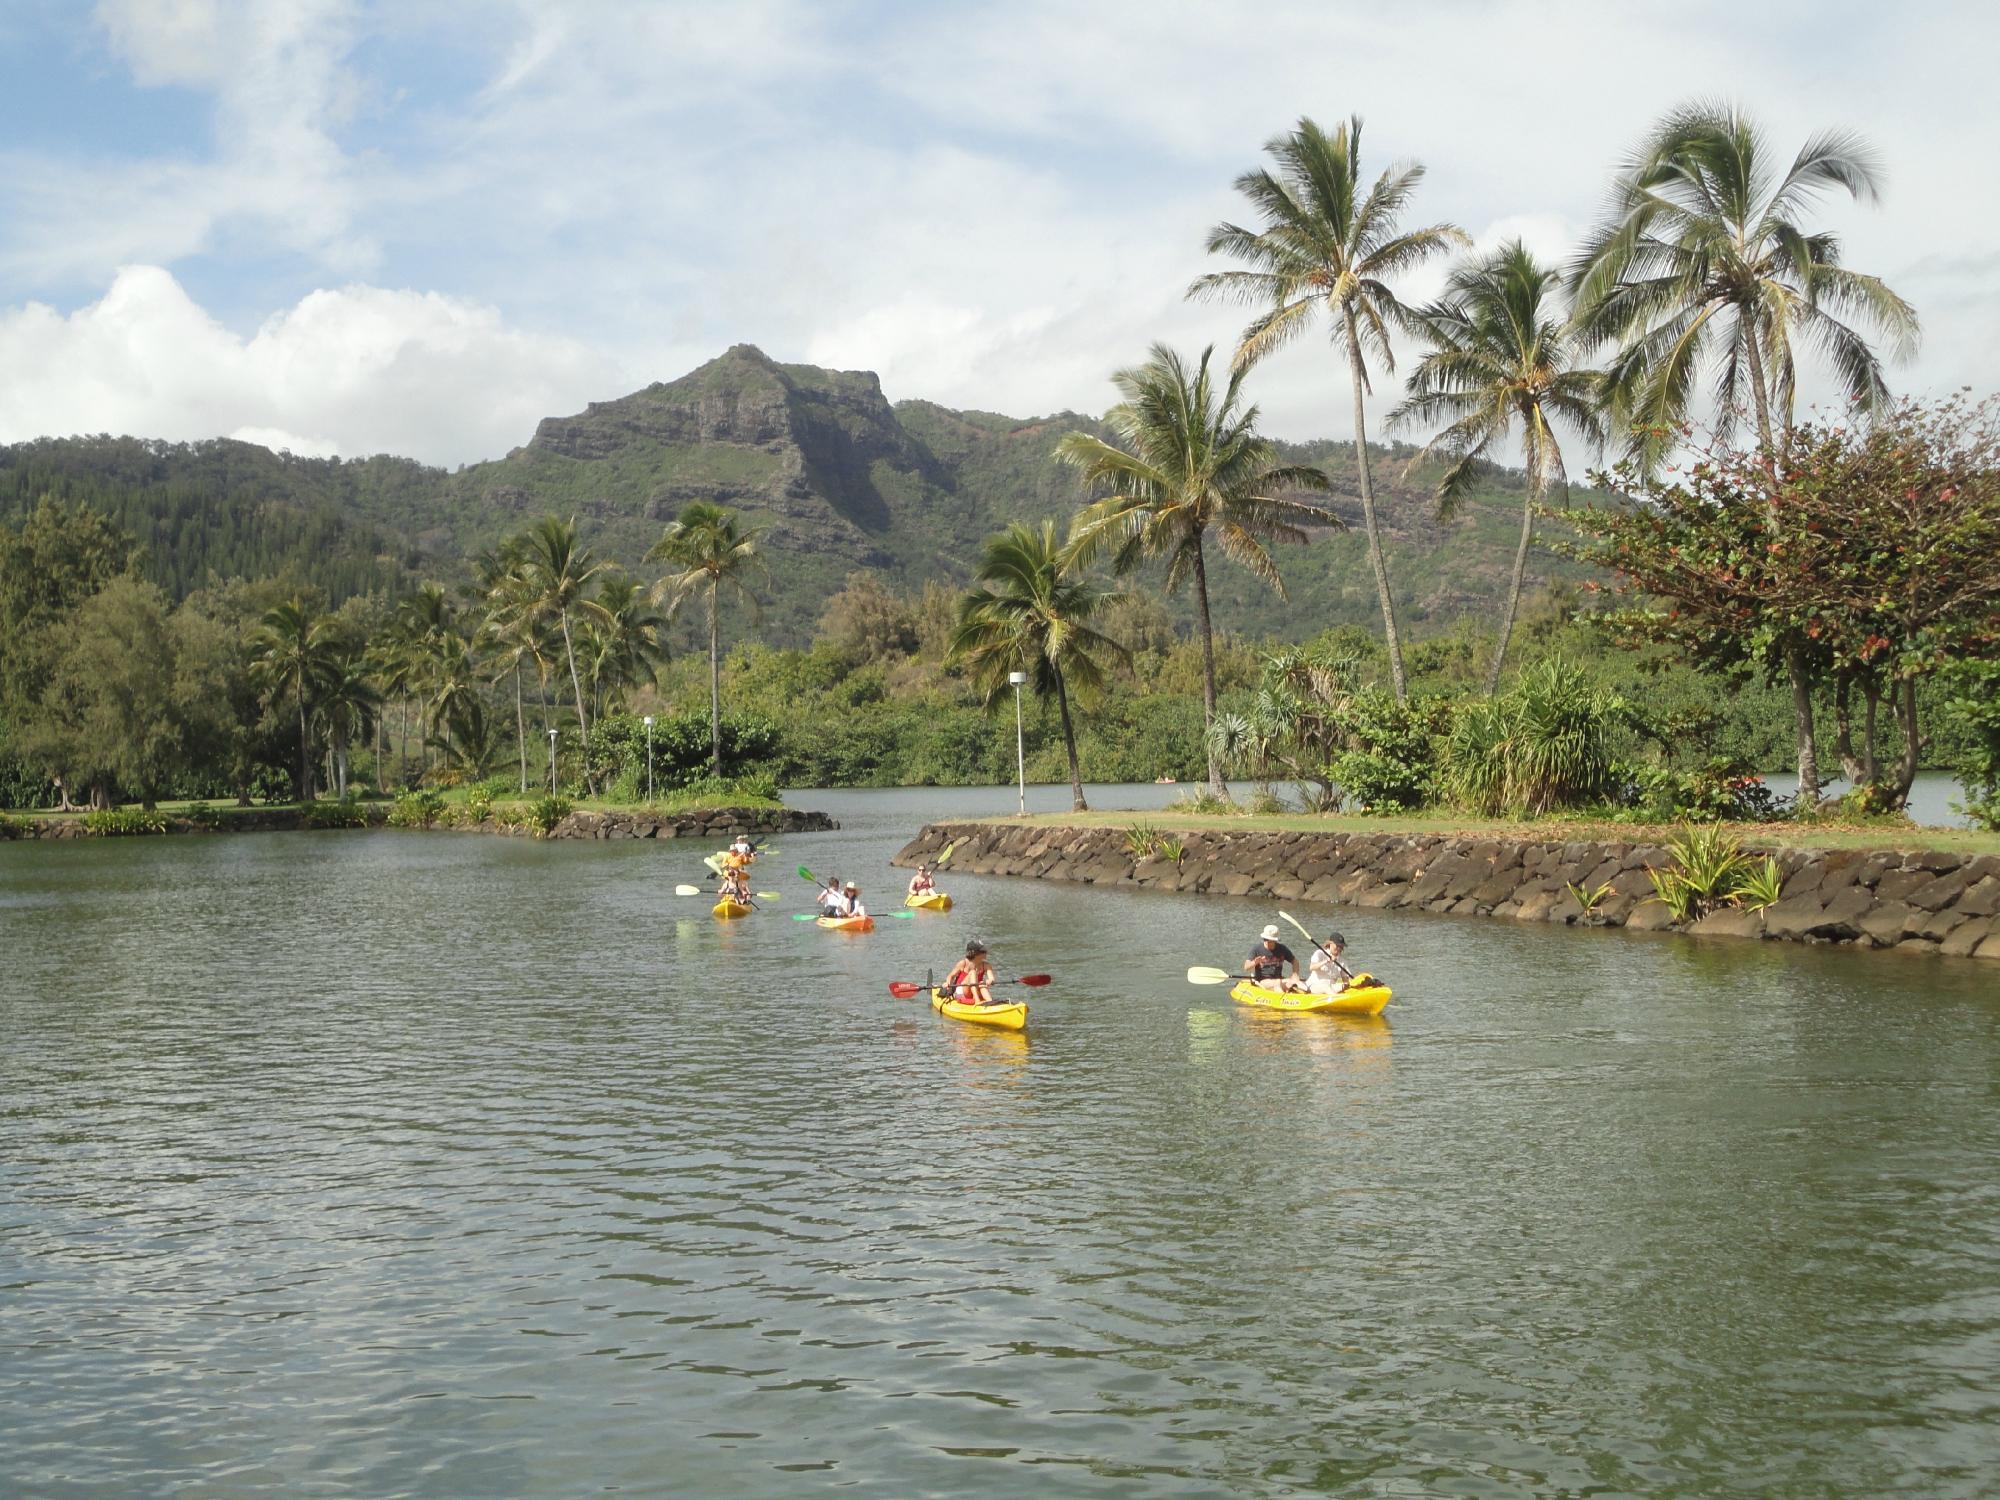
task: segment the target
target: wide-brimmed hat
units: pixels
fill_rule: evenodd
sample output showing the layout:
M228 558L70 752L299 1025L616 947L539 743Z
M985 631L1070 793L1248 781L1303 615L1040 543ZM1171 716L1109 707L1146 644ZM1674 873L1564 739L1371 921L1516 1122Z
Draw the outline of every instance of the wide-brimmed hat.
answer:
M858 884L852 881L845 882L844 890L858 892L859 888Z
M1275 924L1270 924L1265 926L1261 934L1261 941L1279 941L1281 937L1281 929Z

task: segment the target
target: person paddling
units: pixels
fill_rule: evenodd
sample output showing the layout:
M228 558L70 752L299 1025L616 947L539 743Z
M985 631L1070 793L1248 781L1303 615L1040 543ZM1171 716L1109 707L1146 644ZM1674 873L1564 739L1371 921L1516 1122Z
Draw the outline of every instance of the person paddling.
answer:
M756 855L755 847L746 834L739 834L729 848L728 853L733 862L744 868L755 861Z
M837 878L828 880L819 893L819 902L822 915L829 918L836 918L846 915L845 901Z
M1308 992L1325 995L1337 994L1346 990L1354 976L1341 961L1340 956L1345 946L1344 938L1338 931L1328 935L1322 944L1316 946L1309 965L1309 974L1305 988Z
M746 873L739 868L731 868L723 873L718 893L720 899L734 902L746 906L751 904L749 887Z
M848 880L841 891L842 910L840 915L849 918L862 918L868 915L860 897L860 889L857 883Z
M995 978L986 947L978 938L967 941L964 959L953 968L940 988L945 996L970 1005L988 1005L994 1003L991 987Z
M1281 940L1281 931L1275 923L1263 927L1258 945L1245 960L1246 974L1257 984L1268 989L1283 990L1295 987L1299 968L1295 955Z
M931 866L927 864L919 864L916 873L909 882L908 895L913 898L920 898L934 893L935 887Z

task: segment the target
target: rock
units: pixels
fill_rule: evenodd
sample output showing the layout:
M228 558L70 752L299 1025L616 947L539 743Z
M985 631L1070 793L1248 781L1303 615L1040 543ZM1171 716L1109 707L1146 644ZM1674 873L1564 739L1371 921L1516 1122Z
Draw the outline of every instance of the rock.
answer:
M1765 933L1761 913L1747 911L1734 907L1724 907L1710 913L1693 924L1687 930L1692 934L1702 936L1717 936L1737 938L1760 938Z
M1860 922L1874 906L1874 894L1858 884L1835 894L1822 912L1820 923L1809 935L1852 939L1861 933Z
M1974 958L1989 960L2000 960L2000 932L1989 935L1972 954Z
M1994 932L1994 924L1991 918L1973 917L1952 930L1939 944L1940 954L1953 957L1969 957Z
M1888 873L1879 880L1875 887L1878 897L1894 900L1907 900L1912 892L1936 883L1936 876L1920 869L1906 868Z
M1821 921L1823 908L1820 896L1817 892L1794 897L1788 897L1763 910L1765 930L1772 938L1795 940L1803 938L1816 929Z
M1644 901L1634 908L1623 924L1627 929L1637 931L1660 931L1671 927L1674 921L1673 914L1661 901Z
M1941 941L1970 918L1956 910L1916 915L1906 925L1905 931L1909 935L1935 943Z
M1362 909L1387 909L1403 904L1409 886L1400 884L1379 884L1365 891L1353 903Z
M1856 924L1859 930L1877 946L1885 947L1892 946L1903 938L1906 926L1916 914L1915 909L1902 901L1878 899L1872 907L1859 916Z
M1962 893L1952 905L1952 910L1965 915L1979 917L1989 917L2000 913L2000 876L1988 875Z
M1941 874L1958 870L1966 861L1966 856L1946 851L1928 850L1912 854L1906 862L1906 867Z
M1903 898L1913 905L1927 911L1935 912L1953 904L1972 882L1969 870L1963 866L1930 879L1928 885L1919 888Z

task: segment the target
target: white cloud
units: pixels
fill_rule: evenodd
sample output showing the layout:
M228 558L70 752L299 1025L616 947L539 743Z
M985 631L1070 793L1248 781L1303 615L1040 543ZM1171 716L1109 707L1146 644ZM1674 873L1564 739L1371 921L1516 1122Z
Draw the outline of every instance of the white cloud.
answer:
M497 456L530 437L536 421L633 382L627 371L573 341L510 330L493 308L437 294L357 286L313 292L244 339L198 307L169 272L156 267L128 267L98 301L65 316L43 303L0 312L0 440L97 431L190 441L226 433L304 454L390 452L445 465Z

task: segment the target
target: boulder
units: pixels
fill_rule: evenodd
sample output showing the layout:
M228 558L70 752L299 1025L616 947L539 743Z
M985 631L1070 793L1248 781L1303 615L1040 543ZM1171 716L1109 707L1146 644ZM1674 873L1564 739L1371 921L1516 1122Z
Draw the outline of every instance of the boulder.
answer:
M1917 913L1915 909L1904 902L1896 900L1886 900L1878 898L1874 904L1857 918L1857 929L1878 947L1891 947L1903 938L1906 926Z
M1655 900L1642 902L1635 906L1623 924L1628 930L1643 931L1658 931L1667 929L1674 924L1673 914L1664 903Z
M1970 957L1994 931L1994 919L1975 917L1967 920L1950 932L1939 944L1940 954L1953 957Z
M1966 856L1946 851L1928 850L1910 855L1906 862L1906 867L1941 874L1956 871L1966 863Z
M1952 905L1954 912L1975 917L1990 917L2000 913L2000 876L1988 875L1962 893Z
M1733 906L1718 909L1695 922L1686 930L1693 935L1741 938L1758 938L1763 936L1764 926L1761 913L1748 911Z

